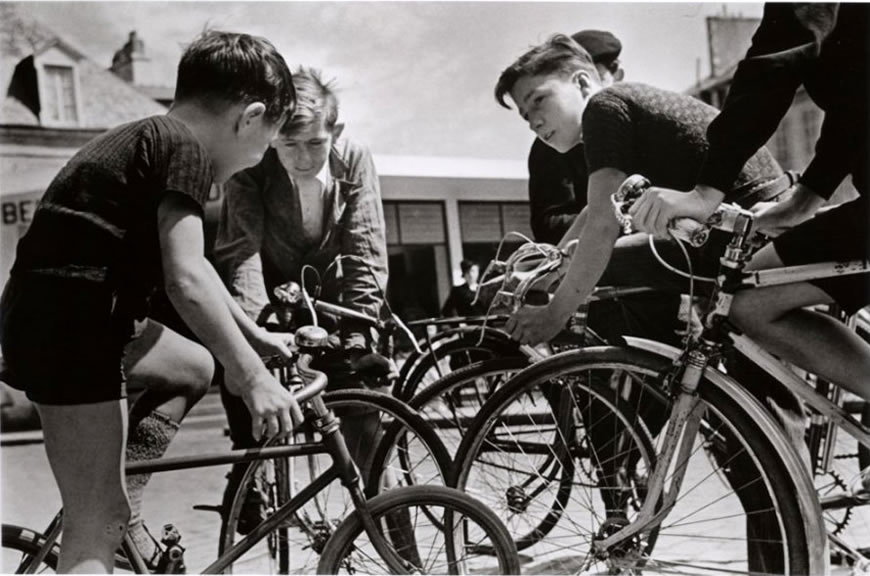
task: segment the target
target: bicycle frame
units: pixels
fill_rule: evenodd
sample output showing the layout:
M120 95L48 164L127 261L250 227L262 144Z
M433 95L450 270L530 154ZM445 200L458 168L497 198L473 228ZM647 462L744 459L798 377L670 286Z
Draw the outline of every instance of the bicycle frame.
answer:
M772 286L870 271L870 261L822 263L751 272L743 272L750 245L751 216L738 216L731 230L735 235L722 258L712 309L706 316L702 335L688 339L686 350L674 364L681 370L672 376L671 384L678 385L662 451L650 479L648 495L635 520L615 533L594 543L595 549L606 550L654 525L667 515L675 501L685 473L682 458L691 451L701 418L695 392L702 378L711 372L710 361L718 355L725 341L730 341L733 346L822 414L830 418L865 446L870 446L870 430L856 421L844 410L820 394L787 367L744 335L734 333L726 323L734 295L739 288L747 286ZM673 474L669 475L676 454L677 459ZM665 492L665 484L669 478L671 487ZM794 457L793 449L786 449ZM661 498L661 507L655 511Z
M128 463L125 468L126 475L130 475L182 470L279 458L292 458L311 455L328 454L332 459L332 465L254 529L203 570L203 574L221 573L229 566L281 525L337 478L349 492L354 508L360 515L362 523L376 550L394 573L404 573L408 570L399 556L393 551L369 514L367 502L360 484L359 471L350 455L339 427L339 421L325 405L321 397L317 396L308 401L311 420L322 437L321 441L210 453L194 456L184 456ZM44 540L39 553L28 560L29 564L24 573L34 573L52 546L57 542L62 530L62 509L53 519L44 532ZM136 573L150 573L128 533L123 540L122 548Z

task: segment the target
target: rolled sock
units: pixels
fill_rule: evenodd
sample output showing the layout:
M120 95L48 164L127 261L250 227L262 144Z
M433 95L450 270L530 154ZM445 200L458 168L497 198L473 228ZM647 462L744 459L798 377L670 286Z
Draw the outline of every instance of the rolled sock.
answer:
M127 443L126 456L128 461L140 461L161 458L179 429L179 424L160 412L153 411L137 422L131 422ZM127 490L130 504L131 516L128 532L143 558L149 563L155 556L158 550L156 542L146 529L141 514L142 496L151 474L139 474L127 477Z

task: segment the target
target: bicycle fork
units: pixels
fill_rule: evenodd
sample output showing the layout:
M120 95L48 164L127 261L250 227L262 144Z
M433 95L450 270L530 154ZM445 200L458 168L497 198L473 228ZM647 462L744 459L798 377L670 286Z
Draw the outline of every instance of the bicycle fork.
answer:
M688 353L679 384L679 390L674 403L664 438L662 450L649 480L647 495L635 520L608 536L593 540L592 548L594 554L605 555L608 550L659 524L669 513L675 504L685 475L688 460L691 455L694 440L699 430L705 406L698 397L696 391L711 356L703 350L694 350ZM676 461L672 475L667 475L674 461ZM670 486L665 491L665 485L670 479Z
M340 421L325 404L319 395L311 400L311 408L314 415L314 425L321 434L323 442L332 457L342 483L348 491L355 510L359 515L361 523L375 550L393 574L403 574L414 573L411 568L395 550L372 515L362 487L358 468L350 454L340 428Z

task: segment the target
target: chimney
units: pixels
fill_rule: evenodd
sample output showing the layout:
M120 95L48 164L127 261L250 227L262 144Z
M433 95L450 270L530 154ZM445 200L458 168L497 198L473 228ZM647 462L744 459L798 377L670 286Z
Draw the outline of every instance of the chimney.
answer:
M131 31L127 41L122 48L115 52L110 69L109 70L127 82L132 84L141 83L143 68L150 60L145 53L144 41L140 39L135 31Z

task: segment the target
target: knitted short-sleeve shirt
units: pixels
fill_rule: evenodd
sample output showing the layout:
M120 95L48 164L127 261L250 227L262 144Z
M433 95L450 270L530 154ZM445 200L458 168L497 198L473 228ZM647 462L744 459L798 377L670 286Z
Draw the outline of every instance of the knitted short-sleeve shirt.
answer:
M155 116L113 128L85 145L56 176L40 201L29 229L19 243L12 273L108 283L140 314L145 300L161 278L160 246L157 231L157 206L168 191L184 194L200 208L204 207L213 179L213 167L207 151L184 124L168 116Z
M680 190L689 190L694 187L708 147L705 130L719 111L693 97L664 90L638 83L618 83L595 94L589 101L583 115L583 137L589 174L603 168L616 168L628 174L642 174L655 185ZM783 172L769 152L762 147L744 166L733 186L735 188L754 181L778 176Z

